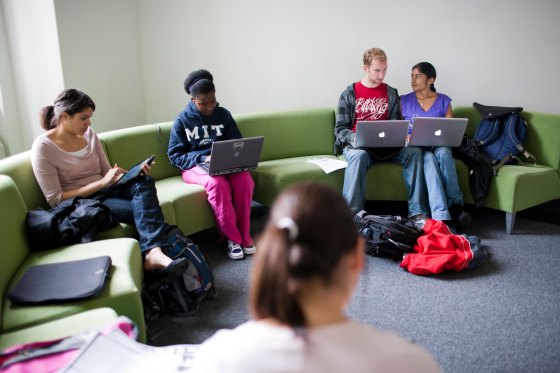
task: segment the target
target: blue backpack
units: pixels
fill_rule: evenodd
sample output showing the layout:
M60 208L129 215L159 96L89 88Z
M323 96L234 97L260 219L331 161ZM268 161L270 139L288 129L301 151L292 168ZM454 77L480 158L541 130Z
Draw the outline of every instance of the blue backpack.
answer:
M532 159L534 164L536 164L536 158L525 149L525 145L528 131L528 126L525 120L521 117L520 112L524 109L520 107L509 107L487 106L479 104L475 102L473 106L483 117L477 128L474 138L480 149L485 153L492 163L494 175L497 175L499 168L506 164L514 164L520 161L519 155L523 155L527 160Z

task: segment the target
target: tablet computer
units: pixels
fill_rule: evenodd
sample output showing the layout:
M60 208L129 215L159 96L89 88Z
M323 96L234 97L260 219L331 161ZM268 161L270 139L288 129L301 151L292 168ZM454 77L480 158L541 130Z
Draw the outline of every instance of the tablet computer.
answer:
M118 181L111 185L106 189L112 190L121 186L125 184L139 176L142 171L144 164L150 165L153 161L155 159L155 155L151 155L150 157L140 162L129 168L129 169L126 173L122 175Z

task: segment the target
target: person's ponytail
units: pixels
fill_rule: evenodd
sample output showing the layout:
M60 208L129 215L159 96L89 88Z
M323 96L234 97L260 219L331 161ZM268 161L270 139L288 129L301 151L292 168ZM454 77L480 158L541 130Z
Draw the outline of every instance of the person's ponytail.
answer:
M268 248L258 251L254 262L251 281L250 304L250 309L253 317L257 319L274 318L281 322L295 327L304 326L306 322L304 314L298 300L298 295L301 284L299 280L290 276L291 253L298 248L293 246L288 229L277 228L267 230L260 240L258 246Z
M54 106L50 105L51 106L46 106L41 109L39 113L39 118L41 127L46 131L47 131L55 127L56 127L56 123L54 123L54 117L55 115L54 110Z

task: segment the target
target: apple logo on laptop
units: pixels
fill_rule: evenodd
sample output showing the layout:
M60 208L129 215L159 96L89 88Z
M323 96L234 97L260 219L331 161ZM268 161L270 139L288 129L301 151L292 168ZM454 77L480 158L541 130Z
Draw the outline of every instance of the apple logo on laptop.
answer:
M441 136L442 132L441 129L439 129L434 132L435 136Z
M381 138L384 138L385 136L385 132L381 132L377 135Z

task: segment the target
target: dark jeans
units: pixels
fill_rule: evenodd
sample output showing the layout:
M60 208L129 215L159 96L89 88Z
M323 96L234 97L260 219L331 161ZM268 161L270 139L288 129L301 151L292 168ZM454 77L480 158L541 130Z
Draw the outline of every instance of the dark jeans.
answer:
M139 243L143 253L155 247L163 247L167 246L167 241L164 234L168 226L165 222L156 192L155 183L151 176L142 175L132 181L110 192L102 192L94 194L91 198L97 199L101 201L110 208L113 214L120 222L135 225L139 235Z

